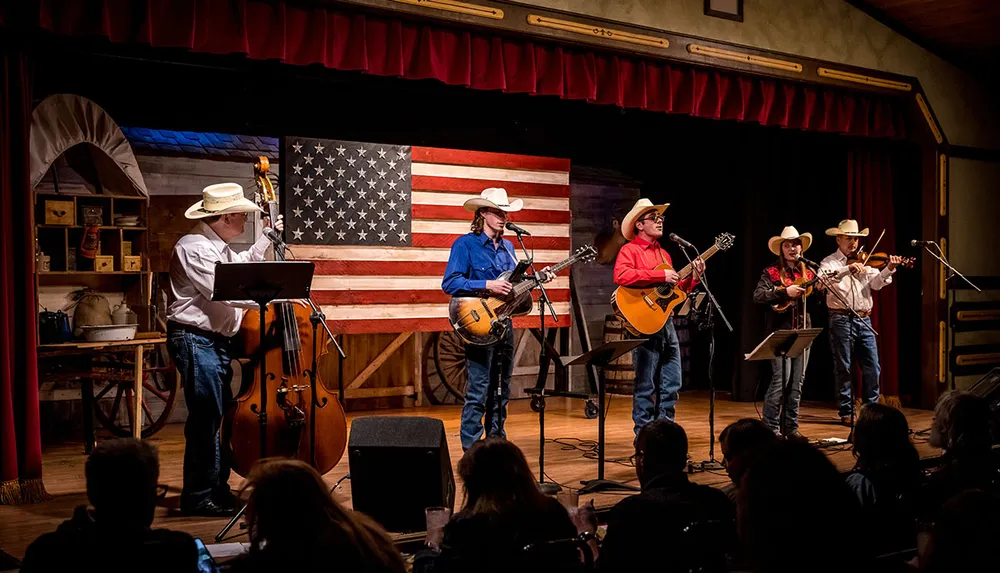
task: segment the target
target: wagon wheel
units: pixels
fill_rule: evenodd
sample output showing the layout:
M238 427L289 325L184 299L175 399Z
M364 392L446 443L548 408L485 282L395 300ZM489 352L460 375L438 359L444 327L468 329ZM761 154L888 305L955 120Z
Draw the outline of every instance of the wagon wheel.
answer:
M434 350L439 334L435 332L426 337L421 356L423 361L422 376L422 382L424 393L430 404L437 405L455 404L461 402L444 384L441 377L438 373L434 358Z
M458 402L464 401L466 385L466 370L465 345L461 338L453 331L439 332L433 339L432 354L436 373L448 393Z
M177 375L164 345L158 345L144 351L143 359L145 363L141 411L142 437L147 439L159 431L167 422L175 404L177 389ZM122 359L108 364L103 373L95 373L95 379L105 381L103 386L95 385L95 416L103 426L117 436L131 436L132 418L135 414L133 393L134 377L132 360Z

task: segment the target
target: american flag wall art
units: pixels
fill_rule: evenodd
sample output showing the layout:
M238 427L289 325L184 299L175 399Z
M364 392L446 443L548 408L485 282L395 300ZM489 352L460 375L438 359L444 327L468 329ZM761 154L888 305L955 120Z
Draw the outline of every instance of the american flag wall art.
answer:
M351 334L450 330L447 315L449 297L440 288L452 241L469 231L473 213L462 208L465 201L489 187L504 187L512 198L524 199L524 209L510 218L533 234L525 240L530 252L533 242L538 269L570 256L569 160L530 156L285 136L282 147L283 207L286 240L291 248L291 258L315 261L316 269L312 287L312 299L321 306L334 332ZM568 326L571 318L568 268L546 287L562 326ZM539 320L536 314L515 319L516 328L537 327ZM515 236L506 236L514 242L516 251L521 255ZM556 326L548 316L546 326Z

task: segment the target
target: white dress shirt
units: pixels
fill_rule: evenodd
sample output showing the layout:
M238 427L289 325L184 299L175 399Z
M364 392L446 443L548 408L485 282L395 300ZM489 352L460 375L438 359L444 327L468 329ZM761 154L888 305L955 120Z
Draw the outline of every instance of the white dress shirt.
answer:
M239 329L245 308L257 306L252 303L244 302L219 302L211 300L215 277L215 266L217 262L243 262L264 260L265 252L270 243L269 239L263 235L246 251L235 253L205 222L199 222L194 230L180 239L173 249L169 270L170 278L170 296L167 313L168 320L227 336L233 336Z
M890 271L887 267L880 271L874 268L865 266L865 272L855 275L849 273L837 282L829 281L827 284L840 293L857 313L870 312L873 307L872 291L876 291L891 283L895 270ZM820 266L821 271L840 271L848 266L847 258L839 249L822 260ZM845 306L838 297L828 291L826 297L827 306L831 309L846 310Z

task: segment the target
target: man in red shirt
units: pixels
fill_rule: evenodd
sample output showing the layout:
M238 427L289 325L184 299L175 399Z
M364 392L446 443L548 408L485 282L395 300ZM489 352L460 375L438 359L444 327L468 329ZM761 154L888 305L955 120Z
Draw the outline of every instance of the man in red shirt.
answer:
M681 382L680 348L673 322L670 318L660 331L650 336L648 341L631 352L636 375L633 393L633 411L634 431L636 436L644 425L660 417L673 421ZM678 284L679 276L675 270L654 270L664 262L673 266L671 257L657 241L663 234L663 213L669 204L655 205L647 199L640 199L623 219L621 227L623 236L631 241L619 251L614 270L614 280L617 285L629 287L644 287L663 283ZM697 278L705 268L704 262L699 258L694 260L695 274L679 282L680 289L688 293L697 283Z

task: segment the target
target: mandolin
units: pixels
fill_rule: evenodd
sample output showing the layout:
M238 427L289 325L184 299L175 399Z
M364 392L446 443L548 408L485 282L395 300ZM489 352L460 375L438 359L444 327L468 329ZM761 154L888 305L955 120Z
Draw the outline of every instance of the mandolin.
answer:
M687 294L674 284L665 283L656 286L638 287L619 286L612 295L611 304L616 314L623 322L626 329L637 336L654 334L663 328L675 308L687 299ZM699 256L704 262L717 252L727 250L732 247L735 236L729 233L723 233L716 237L715 244ZM687 278L695 269L689 264L678 272L680 280ZM670 264L665 263L656 267L656 270L673 270Z
M488 345L499 341L505 333L508 323L508 319L512 316L527 314L532 308L531 291L538 285L538 281L531 276L523 276L522 272L527 263L522 262L513 270L502 273L497 280L510 280L514 286L507 295L491 295L480 297L452 297L449 306L449 320L456 333L469 344L478 345ZM587 245L578 249L569 257L540 271L546 273L555 274L575 263L592 261L597 254L593 246Z

